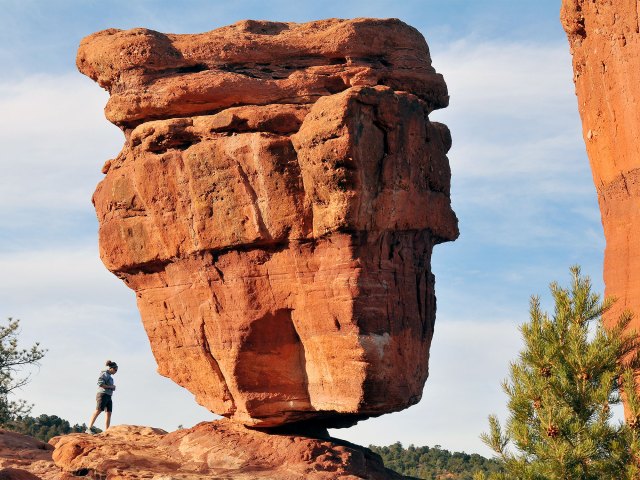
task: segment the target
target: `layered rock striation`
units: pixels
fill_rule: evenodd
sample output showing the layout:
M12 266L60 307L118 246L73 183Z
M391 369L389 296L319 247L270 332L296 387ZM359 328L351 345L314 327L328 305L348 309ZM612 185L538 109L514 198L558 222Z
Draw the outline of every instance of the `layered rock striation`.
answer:
M562 0L561 20L568 37L573 58L574 78L584 138L597 192L606 242L604 269L606 296L618 298L609 316L610 321L615 321L623 310L628 309L637 314L631 327L640 331L640 242L635 234L640 230L640 100L640 34L638 6L635 0L596 1L576 0Z
M433 245L458 237L457 220L450 206L449 132L446 126L428 120L431 111L448 105L446 84L432 67L427 45L418 31L397 20L330 20L301 24L247 21L199 35L171 35L144 29L101 31L82 40L77 59L78 68L111 93L105 115L125 132L126 142L118 157L107 162L93 198L100 225L100 250L103 263L137 293L138 306L160 372L192 392L201 406L250 426L271 427L294 422L315 422L327 427L348 426L360 419L406 408L419 400L428 374L428 358L435 317L434 277L429 266Z

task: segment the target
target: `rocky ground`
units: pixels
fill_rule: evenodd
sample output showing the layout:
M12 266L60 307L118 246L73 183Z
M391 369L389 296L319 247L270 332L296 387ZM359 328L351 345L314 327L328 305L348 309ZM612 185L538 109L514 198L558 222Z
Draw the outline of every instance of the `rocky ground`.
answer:
M0 479L19 479L66 480L77 478L120 480L155 479L273 479L285 480L304 479L370 479L375 480L407 478L385 468L380 457L366 448L335 439L315 439L296 435L267 433L249 429L227 420L204 422L190 428L169 433L157 428L125 425L117 426L97 435L73 434L54 438L47 444L27 436L0 430Z

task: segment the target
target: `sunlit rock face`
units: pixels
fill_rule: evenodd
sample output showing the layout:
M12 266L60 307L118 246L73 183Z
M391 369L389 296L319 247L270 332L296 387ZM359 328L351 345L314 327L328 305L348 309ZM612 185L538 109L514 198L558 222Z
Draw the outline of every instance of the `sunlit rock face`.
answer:
M77 67L111 93L105 115L126 133L124 149L102 169L106 175L93 196L100 225L100 250L103 263L136 292L140 313L161 373L191 391L202 406L250 426L271 427L293 422L310 422L329 427L348 426L363 418L403 409L419 401L428 373L428 359L435 318L434 277L429 266L433 245L458 237L457 220L450 206L450 170L446 154L452 143L447 126L429 121L429 113L448 104L447 86L432 67L427 45L418 31L397 20L329 20L301 24L247 21L198 35L164 34L144 29L102 31L83 39L77 56Z
M636 316L631 327L640 331L640 206L640 40L637 4L636 0L595 1L563 0L561 19L568 37L573 59L574 79L583 129L583 134L597 192L606 242L604 272L606 295L619 299L607 319L614 321L625 308L634 311Z

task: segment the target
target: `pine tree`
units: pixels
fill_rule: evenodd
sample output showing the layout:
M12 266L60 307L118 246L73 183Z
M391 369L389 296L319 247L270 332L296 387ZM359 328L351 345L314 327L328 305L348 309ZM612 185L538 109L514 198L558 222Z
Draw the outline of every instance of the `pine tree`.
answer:
M76 424L71 426L69 422L55 415L42 414L37 417L25 416L17 418L8 424L4 426L9 429L20 433L34 437L46 442L54 436L65 435L71 433L78 433L85 432L87 428L85 424ZM101 430L95 429L97 433Z
M503 430L496 416L489 416L489 432L481 435L482 440L495 451L504 469L504 473L490 475L489 479L531 480L618 480L640 478L640 403L636 390L637 384L634 373L640 370L639 336L627 330L632 317L629 312L623 313L612 328L604 328L602 317L612 306L613 300L601 301L599 295L593 293L589 278L581 276L579 267L571 267L572 281L570 288L562 288L554 282L549 286L555 303L553 317L541 310L539 298L533 296L530 303L530 321L520 327L525 346L516 362L511 362L509 378L502 385L508 397L509 416ZM612 421L611 406L620 402L625 395L628 423ZM487 478L480 473L473 477L479 480Z
M43 358L46 351L40 348L38 342L26 350L18 347L19 320L9 318L6 326L0 325L0 425L5 425L19 417L28 414L32 408L23 400L10 400L9 395L29 382L29 376L17 377L19 370L28 365L37 365L39 360Z

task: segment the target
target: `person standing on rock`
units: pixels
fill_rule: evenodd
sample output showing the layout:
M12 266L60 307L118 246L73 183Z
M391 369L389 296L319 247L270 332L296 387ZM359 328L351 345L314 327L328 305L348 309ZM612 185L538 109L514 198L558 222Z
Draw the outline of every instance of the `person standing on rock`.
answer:
M100 375L97 383L99 388L96 397L96 409L93 414L88 427L85 433L92 433L91 430L97 418L102 411L105 411L106 416L105 423L105 430L109 429L112 411L112 395L116 388L114 382L112 375L116 373L118 369L118 365L110 360L107 360L106 365L107 369L103 370Z

